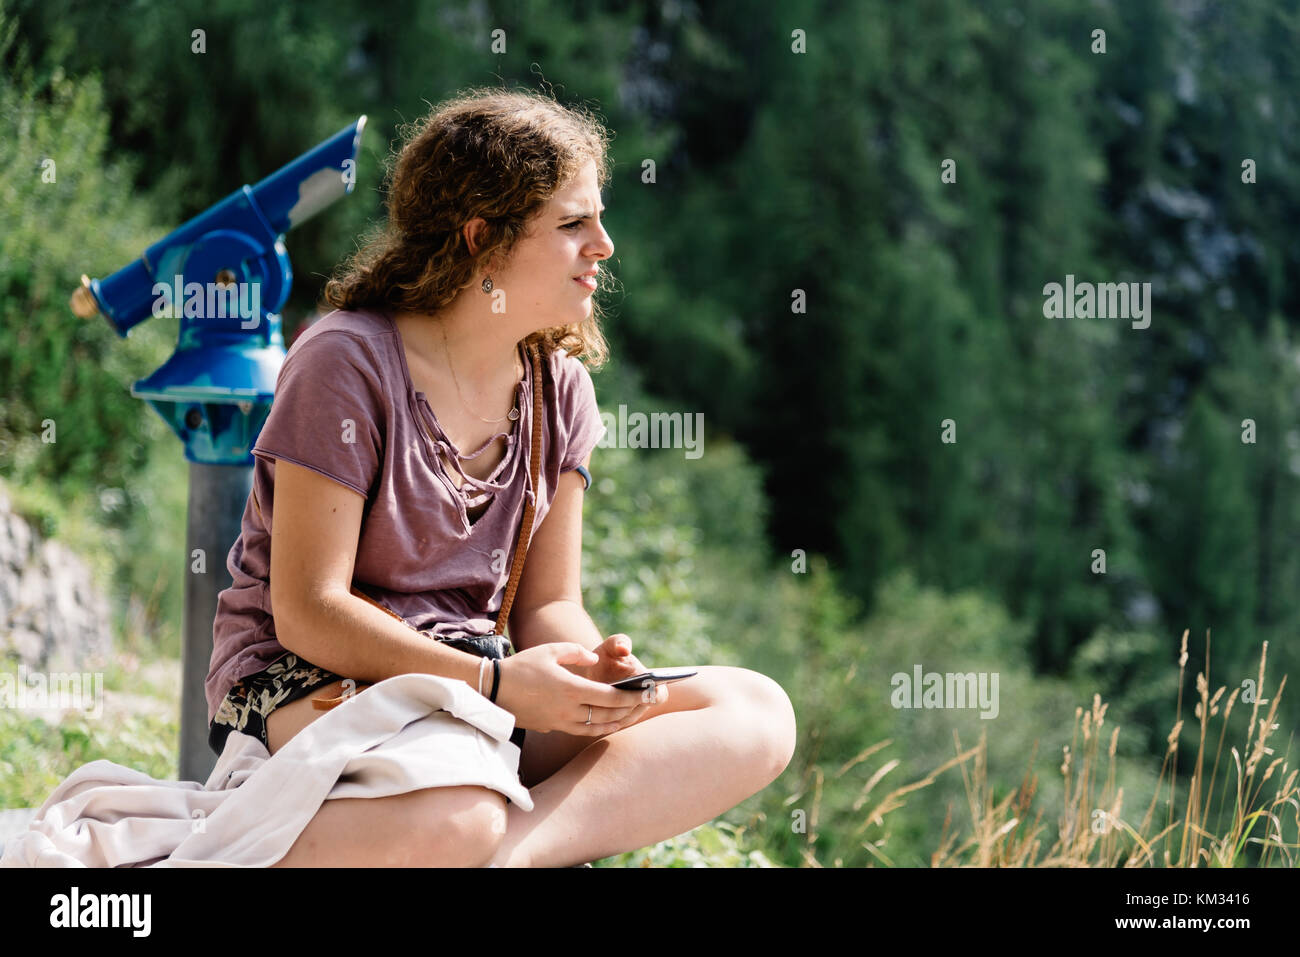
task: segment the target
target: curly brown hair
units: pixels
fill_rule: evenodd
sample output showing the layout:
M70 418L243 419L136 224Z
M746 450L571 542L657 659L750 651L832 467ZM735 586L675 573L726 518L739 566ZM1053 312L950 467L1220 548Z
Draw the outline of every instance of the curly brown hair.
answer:
M398 129L403 141L398 153L389 156L385 176L387 221L337 270L325 286L324 299L336 309L378 308L433 313L453 300L489 262L507 260L531 221L556 192L566 187L588 162L594 160L601 189L609 181L609 137L600 121L584 108L567 107L548 96L526 90L470 88L433 107L426 117ZM609 352L600 328L600 308L593 298L592 314L582 322L540 330L527 337L526 345L537 344L544 359L559 347L583 360L590 369L600 368ZM477 217L485 219L475 254L470 252L462 227Z

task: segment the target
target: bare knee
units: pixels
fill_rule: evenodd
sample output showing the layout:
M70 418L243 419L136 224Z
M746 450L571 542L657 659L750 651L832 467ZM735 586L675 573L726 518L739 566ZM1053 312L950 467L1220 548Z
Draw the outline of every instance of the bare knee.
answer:
M407 813L412 852L417 866L436 867L482 867L493 859L505 836L507 817L505 797L498 792L481 786L436 787L412 792Z
M751 743L755 749L755 760L764 764L769 770L769 781L774 780L786 769L792 759L796 747L797 729L793 706L785 690L772 678L749 669L733 668L731 672L731 693L725 697L724 706L741 710L747 715L745 724L755 732Z

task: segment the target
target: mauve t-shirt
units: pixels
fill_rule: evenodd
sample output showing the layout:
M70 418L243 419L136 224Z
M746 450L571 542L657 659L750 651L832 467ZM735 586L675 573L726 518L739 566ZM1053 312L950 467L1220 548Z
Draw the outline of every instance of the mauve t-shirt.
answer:
M453 460L477 457L489 444L463 455L445 435L423 393L414 389L398 330L386 310L331 311L296 338L279 372L273 404L256 442L252 489L242 517L242 531L226 558L233 585L220 593L213 629L213 650L205 686L210 724L222 699L240 678L258 672L287 652L276 638L269 582L275 460L282 459L309 468L366 496L352 584L419 630L437 637L490 634L494 629L530 489L529 465L533 408L531 363L520 347L525 374L518 387L520 417L505 424L508 447L500 466L485 480L473 479L455 464L463 486L458 489L446 469ZM581 464L605 433L589 372L580 360L560 350L543 359L543 430L533 533L546 518L560 474ZM489 500L487 510L470 522L467 509Z

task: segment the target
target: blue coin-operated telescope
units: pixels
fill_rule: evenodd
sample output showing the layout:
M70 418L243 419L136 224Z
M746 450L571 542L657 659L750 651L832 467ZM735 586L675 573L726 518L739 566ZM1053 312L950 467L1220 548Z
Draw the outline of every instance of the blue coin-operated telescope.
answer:
M82 276L82 286L72 295L71 308L82 318L103 314L121 337L146 318L176 315L181 319L177 350L156 372L132 385L131 395L147 400L182 441L189 462L219 465L251 465L250 450L270 409L275 381L286 353L279 313L291 290L292 270L282 236L354 188L356 156L366 117L362 115L356 122L250 188L247 184L145 250L141 258L100 281Z
M181 708L180 780L204 782L217 761L209 746L204 684L209 668L218 595L233 583L225 562L239 534L252 487L252 448L270 410L276 381L286 355L279 313L290 292L292 273L283 235L354 189L357 152L366 117L359 120L250 188L247 184L146 249L140 259L99 281L83 275L70 306L83 319L102 314L122 338L142 320L173 314L181 319L176 351L159 369L133 385L130 393L149 402L183 442L189 474Z

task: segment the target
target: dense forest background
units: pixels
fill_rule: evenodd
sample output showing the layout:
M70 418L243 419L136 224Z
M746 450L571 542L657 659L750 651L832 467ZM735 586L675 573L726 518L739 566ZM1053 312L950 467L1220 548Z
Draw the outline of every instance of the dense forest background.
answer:
M598 110L613 133L614 177L604 196L619 292L604 303L613 360L594 377L601 407L703 412L706 454L602 448L592 468L610 479L586 504L589 611L609 632L626 630L651 661L728 660L771 673L789 689L801 719L801 753L750 821L768 856L790 864L807 862L805 835L789 832L790 808L825 799L818 860L866 863L853 795L823 796L821 779L882 738L916 777L953 755L952 726L989 734L990 775L1014 786L1036 750L1051 767L1093 692L1114 703L1134 792L1149 799L1176 707L1180 636L1190 630L1183 707L1212 636L1211 690L1255 678L1264 641L1272 680L1300 672L1300 421L1300 247L1289 242L1300 208L1300 9L1295 2L825 2L495 2L182 0L168 4L9 0L0 6L0 475L51 534L76 533L118 589L123 643L140 653L177 653L185 508L179 443L127 389L171 352L176 324L156 319L121 340L104 324L75 321L66 303L82 272L103 278L181 222L368 114L356 192L287 237L296 280L284 314L287 340L314 315L325 278L383 212L379 182L397 127L467 85L522 84ZM1001 671L1002 711L993 721L891 708L889 674L925 669ZM1151 322L1044 316L1044 285L1074 281L1151 283ZM926 862L947 811L963 804L960 779L925 790L897 818L891 862ZM54 410L76 424L76 440L42 446L39 423ZM1298 713L1282 699L1275 756L1287 756ZM58 161L58 188L41 184L42 159ZM192 53L193 30L205 30L206 53ZM505 30L506 53L492 52L494 29Z

